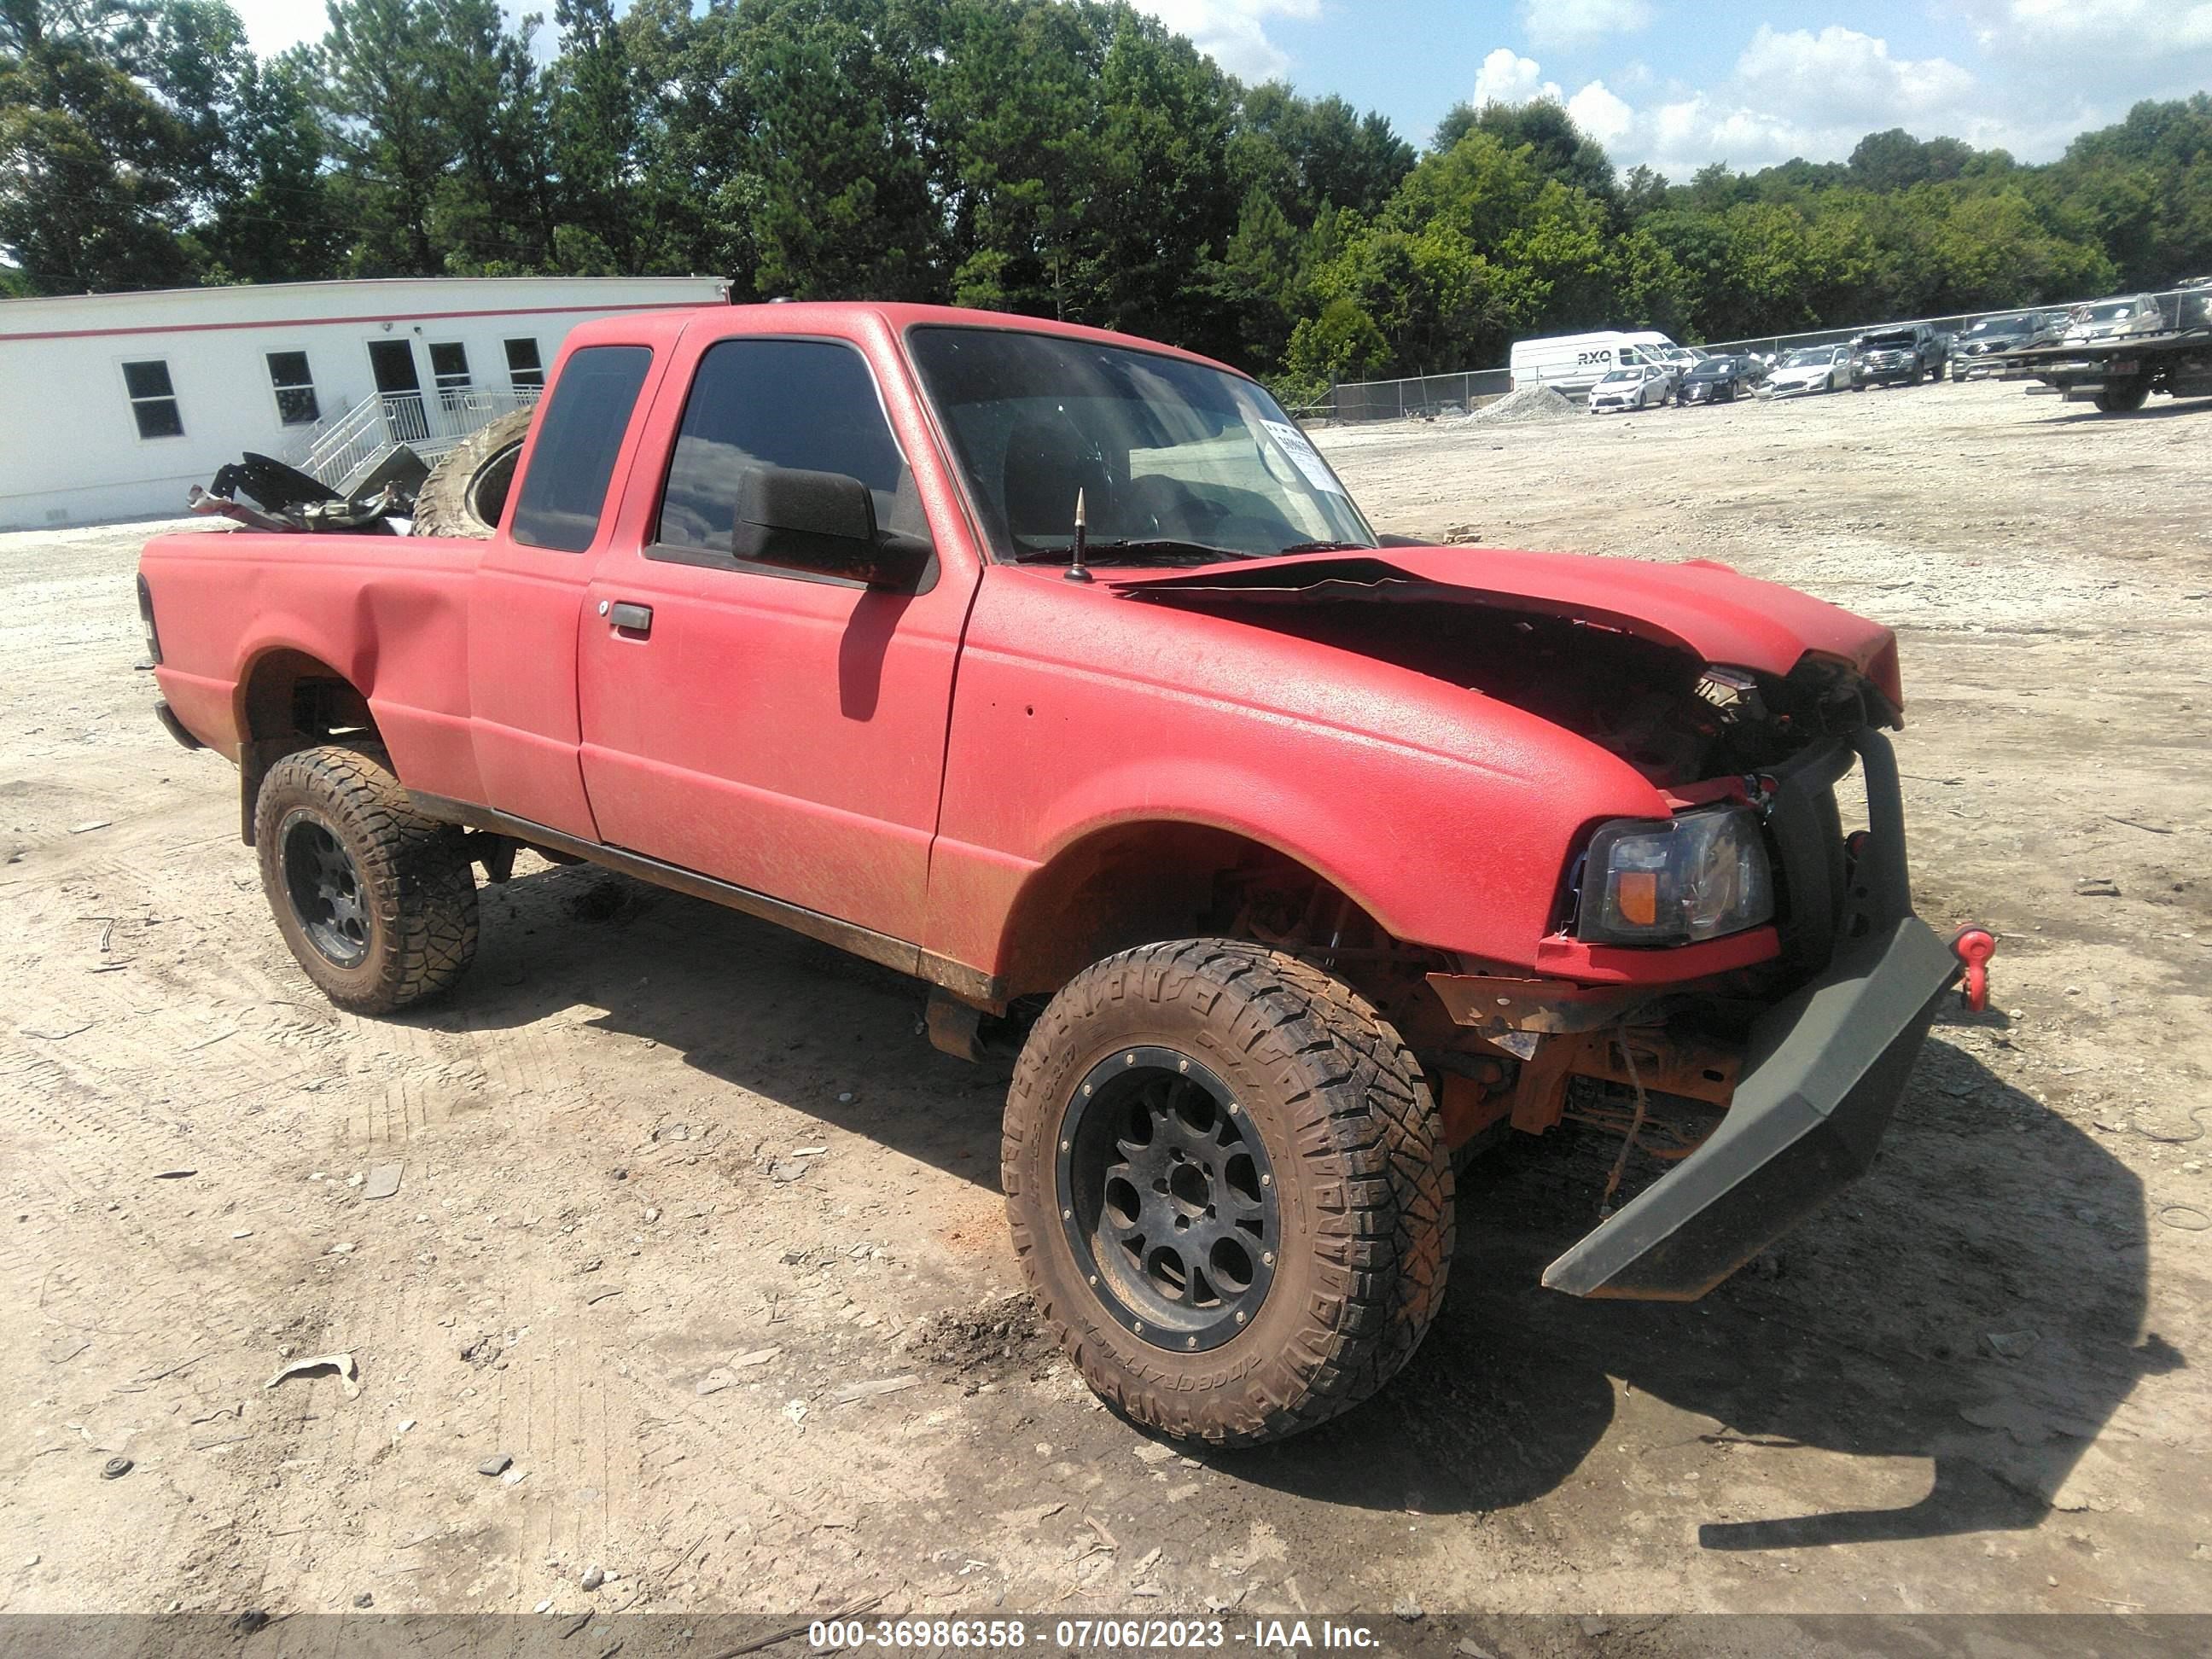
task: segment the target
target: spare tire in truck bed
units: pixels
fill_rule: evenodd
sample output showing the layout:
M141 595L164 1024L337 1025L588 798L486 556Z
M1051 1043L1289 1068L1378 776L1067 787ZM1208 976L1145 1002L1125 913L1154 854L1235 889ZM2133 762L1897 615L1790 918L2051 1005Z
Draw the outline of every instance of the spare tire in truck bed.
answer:
M489 539L496 531L534 408L524 408L504 415L480 428L437 461L417 493L413 530L416 534Z

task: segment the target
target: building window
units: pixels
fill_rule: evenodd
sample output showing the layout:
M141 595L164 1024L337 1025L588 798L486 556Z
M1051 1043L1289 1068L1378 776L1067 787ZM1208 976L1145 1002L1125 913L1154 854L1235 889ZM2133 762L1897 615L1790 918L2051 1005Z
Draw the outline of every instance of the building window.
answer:
M315 424L320 419L319 403L305 351L266 353L266 359L281 422L287 426Z
M533 337L508 339L503 342L511 385L517 388L543 386L544 379L538 341Z
M122 368L139 436L143 440L181 436L184 433L179 408L167 363L162 359L123 363Z
M469 390L471 380L465 344L459 343L430 343L428 349L434 384L445 402L451 404L457 396Z

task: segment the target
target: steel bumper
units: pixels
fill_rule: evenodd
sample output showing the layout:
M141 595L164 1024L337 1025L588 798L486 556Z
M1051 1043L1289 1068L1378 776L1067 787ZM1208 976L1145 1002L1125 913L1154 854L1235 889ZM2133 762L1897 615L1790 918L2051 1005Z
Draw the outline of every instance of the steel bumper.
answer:
M1693 1154L1548 1265L1543 1285L1576 1296L1690 1301L1707 1292L1869 1167L1932 1021L1936 998L1960 976L1960 959L1911 910L1904 857L1902 811L1893 759L1885 739L1869 732L1859 740L1874 833L1859 859L1831 966L1763 1016L1749 1033L1743 1073L1722 1123Z

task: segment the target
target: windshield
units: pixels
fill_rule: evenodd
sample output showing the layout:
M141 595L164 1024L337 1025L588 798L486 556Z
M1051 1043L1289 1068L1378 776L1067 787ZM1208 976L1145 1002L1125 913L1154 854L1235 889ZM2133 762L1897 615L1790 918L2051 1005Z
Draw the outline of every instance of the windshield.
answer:
M1914 337L1909 332L1866 336L1863 343L1865 349L1871 350L1879 349L1882 350L1908 349L1914 343Z
M2008 335L2027 331L2030 325L2028 319L2022 318L1983 320L1972 325L1966 331L1969 337L1989 335Z
M1639 384L1644 377L1641 371L1616 369L1604 375L1598 384Z
M1729 359L1711 359L1698 363L1689 370L1686 379L1699 380L1724 378L1731 372L1732 365Z
M1782 366L1786 368L1826 368L1833 362L1833 350L1830 348L1801 349L1792 352Z
M1091 562L1106 565L1142 557L1264 557L1318 545L1376 546L1376 536L1309 440L1261 386L1239 376L1179 358L1063 337L971 326L931 325L910 330L908 343L926 390L939 415L995 552L1003 560L1064 556L1071 543L1079 493L1084 497Z

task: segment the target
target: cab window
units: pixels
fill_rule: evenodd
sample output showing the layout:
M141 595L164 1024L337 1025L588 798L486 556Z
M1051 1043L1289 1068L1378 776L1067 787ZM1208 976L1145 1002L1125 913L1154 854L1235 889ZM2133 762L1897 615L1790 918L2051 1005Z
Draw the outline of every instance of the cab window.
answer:
M591 545L600 526L615 463L652 359L651 349L641 346L582 347L570 355L538 421L532 457L513 515L511 535L517 543L556 550L580 553Z
M700 360L673 451L649 557L737 565L732 542L739 487L750 470L772 467L842 474L860 480L870 489L879 528L927 538L930 533L912 473L892 434L870 369L857 348L832 340L748 339L725 340L709 348Z

